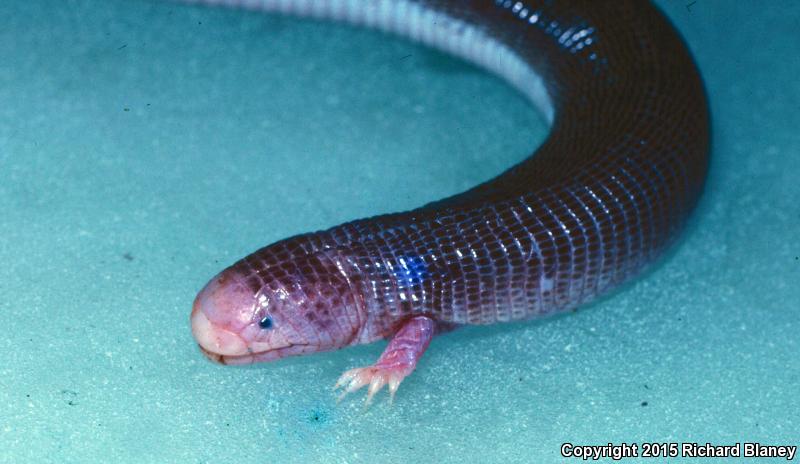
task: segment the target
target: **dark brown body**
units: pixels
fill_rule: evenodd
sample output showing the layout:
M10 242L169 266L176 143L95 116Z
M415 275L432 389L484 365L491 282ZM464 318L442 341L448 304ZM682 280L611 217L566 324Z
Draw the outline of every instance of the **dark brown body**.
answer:
M399 352L418 360L435 330L459 324L486 324L531 318L573 308L638 275L676 239L702 191L708 165L709 125L706 97L697 68L680 37L657 9L644 0L442 1L431 0L297 1L260 0L252 2L255 8L344 21L390 31L459 55L503 76L539 106L552 124L549 136L531 157L494 179L461 194L410 211L355 221L324 231L290 238L259 250L225 270L198 295L192 317L195 334L205 350L232 362L251 362L341 347L396 335L385 357L393 360ZM399 379L416 363L408 361Z
M335 318L350 317L358 329L351 342L364 342L390 335L401 321L414 314L426 314L441 322L457 324L484 324L523 319L569 309L605 292L638 274L673 242L695 204L702 189L708 164L709 124L706 99L699 74L684 44L661 13L645 1L498 2L488 1L418 2L466 24L473 25L509 48L542 76L553 107L552 129L545 143L528 159L498 177L464 193L409 212L375 217L344 224L323 232L294 237L257 251L231 268L254 293L293 287L320 309L309 316L319 332L338 330ZM326 316L326 308L344 306L349 316Z

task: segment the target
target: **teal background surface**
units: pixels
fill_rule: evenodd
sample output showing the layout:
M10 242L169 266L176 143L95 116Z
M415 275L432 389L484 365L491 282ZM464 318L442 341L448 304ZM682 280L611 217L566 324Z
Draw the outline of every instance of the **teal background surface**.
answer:
M32 0L0 2L0 439L0 463L207 463L560 462L561 443L682 442L800 444L800 190L799 45L800 2L659 1L691 46L706 80L713 114L713 158L707 190L683 240L669 256L643 278L577 313L521 324L459 330L435 339L416 372L401 385L395 404L389 407L385 394L366 412L359 393L337 406L331 388L341 371L374 362L385 343L243 368L219 366L204 360L193 341L187 320L194 295L211 276L240 257L272 241L360 217L410 208L460 191L497 174L531 152L547 132L535 110L500 80L446 56L379 33L301 20L143 0Z

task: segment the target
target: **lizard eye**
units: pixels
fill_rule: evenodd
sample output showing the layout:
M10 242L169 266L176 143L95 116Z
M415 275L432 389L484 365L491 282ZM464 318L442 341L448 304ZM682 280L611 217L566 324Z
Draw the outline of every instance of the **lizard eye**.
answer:
M266 316L260 320L258 324L263 329L269 329L273 327L273 321L271 317L270 316Z

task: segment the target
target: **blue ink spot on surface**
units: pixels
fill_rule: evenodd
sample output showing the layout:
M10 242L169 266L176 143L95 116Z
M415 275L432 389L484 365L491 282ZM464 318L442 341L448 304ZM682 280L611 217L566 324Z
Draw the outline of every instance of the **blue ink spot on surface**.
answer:
M323 409L314 408L310 412L306 419L309 424L323 424L328 421L330 416L329 412Z

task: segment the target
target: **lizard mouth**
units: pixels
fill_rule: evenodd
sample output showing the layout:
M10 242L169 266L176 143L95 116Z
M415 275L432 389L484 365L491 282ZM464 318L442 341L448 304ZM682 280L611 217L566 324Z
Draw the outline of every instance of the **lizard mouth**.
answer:
M213 361L225 364L245 364L276 359L304 352L306 345L286 342L280 346L271 346L257 343L252 346L237 333L212 322L196 304L191 316L192 331L199 346L204 355Z
M212 322L196 304L191 316L191 324L193 333L202 353L211 360L223 364L250 364L258 362L274 360L311 351L315 351L311 344L301 343L292 343L281 339L282 345L273 347L263 343L250 344L237 333Z
M201 345L198 345L202 353L209 359L215 362L226 365L234 365L251 364L259 362L270 361L305 353L309 351L315 351L307 344L288 344L290 345L258 352L251 352L246 354L234 355L225 355L214 352L207 349Z

